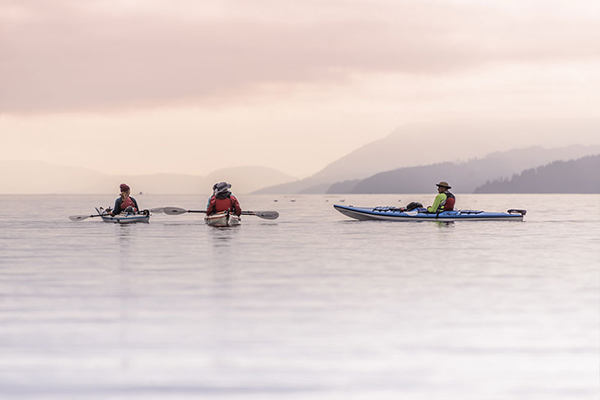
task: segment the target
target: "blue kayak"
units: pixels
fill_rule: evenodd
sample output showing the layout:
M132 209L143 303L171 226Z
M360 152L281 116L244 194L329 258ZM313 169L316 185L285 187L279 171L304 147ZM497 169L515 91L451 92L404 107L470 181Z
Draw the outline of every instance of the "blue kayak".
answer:
M404 208L384 207L361 207L334 205L334 209L347 216L359 220L411 221L495 221L501 220L510 221L522 221L525 214L526 210L511 209L506 212L489 212L474 210L465 210L445 211L438 213L429 213L422 209L408 211Z

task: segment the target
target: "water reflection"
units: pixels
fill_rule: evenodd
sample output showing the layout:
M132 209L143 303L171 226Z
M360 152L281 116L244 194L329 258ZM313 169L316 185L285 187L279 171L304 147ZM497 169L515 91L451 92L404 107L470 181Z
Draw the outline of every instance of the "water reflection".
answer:
M114 224L117 228L118 235L122 237L130 237L131 235L132 224Z
M116 235L119 246L121 253L125 254L129 252L131 248L132 235L132 231L131 231L133 227L128 224L115 224L116 231Z
M231 247L233 238L238 236L240 227L223 227L219 228L213 227L210 236L212 240L212 243L215 248L227 248Z
M441 229L446 228L450 228L454 227L455 222L453 221L435 221L434 223Z

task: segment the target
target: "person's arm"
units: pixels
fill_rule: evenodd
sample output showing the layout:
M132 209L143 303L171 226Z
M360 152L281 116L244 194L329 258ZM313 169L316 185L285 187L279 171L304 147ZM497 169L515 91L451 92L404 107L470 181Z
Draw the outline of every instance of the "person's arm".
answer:
M112 215L116 215L120 213L121 211L122 198L120 197L115 200L115 203L112 211Z
M135 206L135 210L136 212L139 211L139 207L137 202L136 199L130 196L130 197L133 202Z
M207 210L206 214L209 215L213 213L214 213L215 209L216 201L216 197L214 196L212 196L209 201L208 205L207 206Z
M446 198L446 195L443 193L439 193L436 197L433 205L427 208L427 211L431 213L437 213L439 208L442 203Z
M234 213L238 216L240 216L242 211L239 202L235 196L231 196L231 197L233 201Z

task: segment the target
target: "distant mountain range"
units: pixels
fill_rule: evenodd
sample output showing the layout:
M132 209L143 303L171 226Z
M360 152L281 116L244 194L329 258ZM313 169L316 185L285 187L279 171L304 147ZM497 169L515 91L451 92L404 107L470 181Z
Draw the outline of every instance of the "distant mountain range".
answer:
M132 193L175 194L206 194L211 192L214 183L224 181L231 183L234 193L240 194L249 193L262 187L274 184L288 182L294 179L290 176L271 168L252 166L222 169L205 176L178 174L118 175L110 175L83 168L75 167L60 166L34 161L0 161L0 194L92 194L113 193L117 191L120 183L127 183L132 189Z
M569 160L600 153L600 146L588 146L574 145L565 147L547 149L541 146L537 146L492 153L482 158L459 162L447 161L425 165L405 167L377 173L365 178L330 181L322 173L299 181L264 188L255 192L261 194L350 194L389 193L426 193L431 192L433 185L442 180L448 181L458 191L465 193L473 193L476 188L488 181L500 178L507 178L526 169L540 166L557 160ZM343 164L352 165L360 164L363 156L362 152L354 152L344 158ZM386 143L392 147L393 140Z
M600 193L600 154L569 161L557 161L541 167L528 169L514 175L509 179L497 179L490 181L475 189L474 193L591 193Z
M557 160L567 160L598 153L598 146L585 146L553 147L552 143L568 143L568 138L579 139L589 142L598 135L599 121L559 121L547 122L515 121L485 122L468 121L454 123L409 125L396 130L386 137L368 144L333 162L317 173L307 178L283 184L266 187L255 192L259 194L311 194L340 192L351 193L357 181L371 178L378 174L405 168L428 167L431 171L433 180L441 180L435 169L442 175L448 168L452 169L479 155L495 153L502 159L501 153L521 147L522 154L515 153L515 158L522 158L513 162L509 154L502 160L496 160L497 164L505 163L506 168L496 167L488 171L483 170L481 174L473 172L477 181L468 184L469 191L491 179L511 175L524 169L538 166ZM393 181L387 181L381 186L367 188L367 183L357 188L360 192L385 193L390 190L386 185L394 185ZM531 132L536 132L538 140L544 137L545 147L537 146L532 142ZM402 192L415 190L420 186L410 183L413 189L394 187ZM417 181L419 177L404 179L403 183ZM445 164L440 167L430 167L436 164ZM461 168L456 171L462 173Z
M350 193L355 194L384 193L424 193L431 192L437 182L443 180L449 182L458 193L473 193L477 187L482 185L487 181L495 179L507 178L525 169L539 166L558 160L566 160L590 154L600 154L600 146L573 146L551 149L546 149L540 146L527 148L493 153L483 158L458 163L448 162L398 169L379 173L365 179L339 182L330 186L326 193L337 194Z
M448 181L458 193L523 191L519 184L523 178L517 178L516 174L523 172L528 179L533 179L532 170L556 161L554 168L563 168L560 162L600 154L600 146L575 146L547 149L539 146L492 153L483 158L460 162L445 162L400 168L374 174L366 178L331 182L308 179L292 182L292 177L270 168L251 166L218 170L206 176L175 174L123 175L114 176L83 168L60 166L30 161L0 161L0 194L64 194L113 193L118 190L118 184L125 182L132 187L132 193L175 194L209 194L214 183L224 181L232 183L234 194L256 193L263 194L355 194L384 193L428 193L435 189L433 185L441 180ZM573 179L585 172L597 178L600 171L592 165L589 170L583 167L580 173L571 175ZM552 189L561 192L572 192L576 186L559 184ZM566 163L564 168L578 168L579 164L573 165ZM569 176L569 171L565 170L558 176ZM540 171L539 179L543 182L544 175ZM530 182L529 188L539 187ZM511 175L516 183L509 183Z
M600 146L575 145L564 147L550 147L551 142L566 143L577 140L589 143L597 142L599 121L545 121L536 123L520 121L488 122L468 121L464 122L411 125L396 130L386 137L363 146L333 162L314 175L298 180L272 168L252 166L221 169L206 176L178 174L110 175L83 168L60 166L30 161L0 161L0 193L33 194L114 193L123 181L132 186L132 193L175 194L209 194L214 183L221 181L231 182L235 194L321 194L368 193L430 193L436 183L442 180L448 181L458 193L472 193L487 182L504 181L515 174L557 161L566 161L600 153ZM544 137L545 146L530 145ZM483 154L488 156L472 158Z

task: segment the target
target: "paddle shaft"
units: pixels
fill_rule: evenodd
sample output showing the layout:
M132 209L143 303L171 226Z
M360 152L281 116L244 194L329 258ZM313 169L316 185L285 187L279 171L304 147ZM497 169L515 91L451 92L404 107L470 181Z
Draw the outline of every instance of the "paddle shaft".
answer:
M243 211L242 210L241 215L246 215L261 216L252 211ZM206 213L206 211L202 210L187 210L187 212L192 213Z
M88 218L100 217L104 215L99 214L95 214L93 215L77 215L69 216L70 219L74 221L79 221L84 220ZM160 208L155 208L147 210L142 210L143 213L143 211L147 211L155 213L160 213L164 212L164 207L158 207ZM110 214L105 214L106 217Z
M278 211L242 211L241 215L247 215L256 216L260 218L267 219L277 219L279 215ZM164 210L165 214L176 215L184 213L201 213L206 214L206 210L187 210L182 208L176 207L165 207Z
M69 218L74 221L78 221L87 219L88 218L92 218L102 216L98 214L94 215L78 215L70 216Z
M243 211L242 210L241 215L249 215L262 217L260 216L264 214L260 214L262 213L266 213L268 212L259 212L247 211ZM186 212L193 213L202 213L206 214L206 211L204 210L186 210ZM277 213L274 211L269 211L268 213Z

